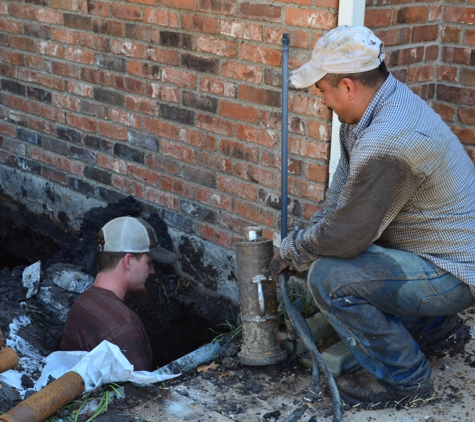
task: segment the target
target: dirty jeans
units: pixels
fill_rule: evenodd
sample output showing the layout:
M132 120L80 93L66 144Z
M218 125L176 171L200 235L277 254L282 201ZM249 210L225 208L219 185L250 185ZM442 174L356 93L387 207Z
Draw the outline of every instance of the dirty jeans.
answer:
M457 313L475 305L475 301L467 285L449 273L427 260L409 252L372 245L360 254L350 259L322 258L315 261L309 270L308 283L316 303L359 363L381 381L400 391L411 391L420 386L429 386L432 368L412 335L442 338L453 329Z

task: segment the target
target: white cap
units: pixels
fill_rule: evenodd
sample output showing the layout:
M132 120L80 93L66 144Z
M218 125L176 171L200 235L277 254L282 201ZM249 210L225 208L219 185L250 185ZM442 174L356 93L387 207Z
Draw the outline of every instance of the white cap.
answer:
M375 36L371 30L363 26L349 26L345 25L334 28L319 39L312 53L311 60L300 68L292 72L290 76L291 83L298 88L304 88L312 85L324 77L327 73L338 74L348 74L368 71L377 68L383 62L385 55L383 48L384 44L380 39Z
M105 243L99 246L99 251L110 252L146 253L158 262L167 263L173 262L176 258L175 254L159 246L155 232L152 226L144 220L127 216L114 219L108 222L102 229Z

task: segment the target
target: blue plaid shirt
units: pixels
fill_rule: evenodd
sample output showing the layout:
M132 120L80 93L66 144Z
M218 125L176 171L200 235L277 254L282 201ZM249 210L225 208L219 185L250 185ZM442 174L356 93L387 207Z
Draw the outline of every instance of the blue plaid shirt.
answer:
M328 191L323 208L312 217L310 227L292 231L282 242L280 253L283 259L300 271L306 270L315 259L323 256L345 258L356 256L373 243L386 247L408 251L425 258L469 284L475 287L475 166L457 138L439 116L421 99L390 74L372 100L359 123L353 125L342 124L340 131L341 158Z

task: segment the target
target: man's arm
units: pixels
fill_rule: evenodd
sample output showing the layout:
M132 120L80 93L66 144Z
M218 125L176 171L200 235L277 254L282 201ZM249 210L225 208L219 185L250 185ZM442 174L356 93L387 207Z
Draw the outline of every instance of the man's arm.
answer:
M406 161L392 157L371 158L351 171L338 197L337 208L330 211L314 225L306 229L294 231L282 241L280 252L282 259L294 266L297 270L302 271L308 268L315 259L321 256L327 256L343 258L349 258L360 253L376 240L413 194L424 178L420 174L416 174Z

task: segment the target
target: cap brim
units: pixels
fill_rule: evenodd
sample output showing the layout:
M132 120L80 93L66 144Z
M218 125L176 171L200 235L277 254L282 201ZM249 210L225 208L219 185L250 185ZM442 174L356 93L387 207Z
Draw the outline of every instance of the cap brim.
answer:
M166 263L166 264L174 262L176 259L176 255L173 253L163 248L159 247L156 248L146 253L158 262L162 263Z
M303 88L308 87L314 84L324 77L328 72L315 68L310 61L298 69L291 72L290 78L291 84L297 88Z

